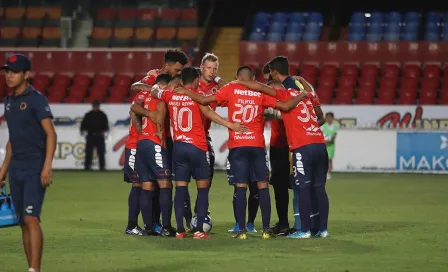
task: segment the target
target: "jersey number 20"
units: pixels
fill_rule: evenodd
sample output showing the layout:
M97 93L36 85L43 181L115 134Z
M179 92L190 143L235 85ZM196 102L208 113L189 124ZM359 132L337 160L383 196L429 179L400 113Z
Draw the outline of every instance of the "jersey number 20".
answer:
M232 117L232 121L235 122L244 123L248 123L252 121L253 119L257 117L258 113L258 106L256 105L249 105L235 104L235 106L239 109L233 113Z

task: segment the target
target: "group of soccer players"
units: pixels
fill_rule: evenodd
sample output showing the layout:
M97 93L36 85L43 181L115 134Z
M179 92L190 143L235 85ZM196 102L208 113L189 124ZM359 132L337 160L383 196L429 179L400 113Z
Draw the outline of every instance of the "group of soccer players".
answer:
M149 71L146 77L131 87L138 92L130 108L131 123L126 148L126 160L124 170L124 179L132 184L129 199L129 216L126 234L137 235L157 235L180 238L187 238L192 215L188 185L191 178L195 179L198 191L194 212L198 216L193 238L208 239L212 237L202 229L208 215L209 191L213 177L214 154L209 131L212 121L228 128L229 132L229 153L227 167L229 184L235 187L233 206L236 225L229 231L235 233L234 238L247 239L246 231L256 232L253 224L259 205L262 217L262 239L268 239L276 235L286 235L290 238L304 238L328 236L327 226L329 207L325 186L328 167L328 156L323 135L320 127L325 121L318 99L312 86L302 78L289 76L288 61L285 57L277 57L265 65L264 73L269 81L266 85L256 81L253 70L247 66L240 67L236 74L236 81L227 83L217 75L219 61L217 56L207 53L202 59L200 67L185 67L188 61L187 56L182 51L168 50L165 54L165 63L161 69ZM265 117L271 118L271 145L270 150L271 176L269 180L269 163L263 134ZM279 222L270 228L271 208L269 183L273 184ZM290 229L288 221L289 188L294 190L294 201L295 227ZM217 106L228 108L228 122L215 112ZM141 229L137 224L140 210L145 227ZM175 212L176 230L171 226L172 208ZM249 202L249 217L246 223L246 208ZM175 194L173 203L173 179L175 183ZM250 191L249 201L246 196L248 186ZM160 212L163 220L160 225Z

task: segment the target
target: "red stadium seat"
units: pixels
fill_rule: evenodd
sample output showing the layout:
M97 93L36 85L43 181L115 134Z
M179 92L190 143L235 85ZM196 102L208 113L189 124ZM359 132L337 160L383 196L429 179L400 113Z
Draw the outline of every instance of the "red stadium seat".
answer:
M320 74L321 77L325 76L334 77L338 74L338 67L336 65L324 64L321 69Z
M432 105L437 104L437 93L436 89L428 88L429 89L423 88L420 90L419 99L419 104L424 105Z
M143 74L136 74L133 79L133 83L141 80L148 74L145 73Z
M439 79L441 71L439 66L435 65L426 65L423 71L423 74L424 78L435 78Z
M332 77L327 77L321 76L319 79L318 83L318 87L325 88L334 88L334 87L336 83L336 79Z
M394 64L385 64L382 68L382 77L391 78L397 78L399 74L399 69L398 65Z
M110 91L110 96L118 96L124 99L124 98L128 93L128 87L120 86L117 85L113 87L112 88Z
M395 88L386 88L382 89L380 88L378 92L378 98L375 104L386 105L394 104L395 96L396 98L396 93Z
M128 97L125 98L125 102L129 103L133 101L134 97L138 94L135 92L130 92L128 96Z
M446 90L441 90L440 95L440 104L444 105L448 105L448 91Z
M127 75L117 75L114 77L113 84L114 86L127 87L129 87L131 84L131 77Z
M55 100L59 100L59 101L66 96L66 87L65 87L61 85L54 85L49 88L48 96L49 100L50 98L54 101Z
M356 104L361 104L368 105L373 104L374 93L373 89L363 88L359 88L357 92L356 100Z
M310 76L312 77L316 77L318 70L316 66L311 64L305 64L301 66L300 70L300 74L303 78L305 74Z
M336 98L334 103L337 104L352 104L353 95L354 91L353 88L339 88L336 92Z
M414 64L406 64L403 69L403 77L410 78L419 78L420 76L420 68L418 65Z
M408 105L415 104L416 102L416 89L409 88L409 89L402 88L401 90L400 88L397 104Z
M361 73L361 78L362 80L367 79L376 79L376 78L378 74L378 68L376 65L372 64L366 64L362 66Z
M102 100L106 97L107 93L107 86L101 85L95 85L90 88L89 95L88 99L90 99L89 102L90 102L93 100Z
M91 78L87 75L80 74L76 75L75 76L73 79L73 85L77 86L81 86L85 87L89 86L91 82Z
M70 96L65 99L65 101L66 103L73 104L83 103L84 96Z
M40 83L32 84L33 87L40 92L45 95L47 94L47 91L48 85L44 84L46 83L41 82ZM1 89L2 91L4 90L2 89Z
M316 83L316 77L310 74L301 74L300 76L302 77L308 82L312 85L314 86Z
M32 83L34 87L39 86L44 86L46 87L50 85L50 81L51 81L50 77L47 75L35 75L32 80Z
M123 98L125 97L117 96L111 96L107 98L106 101L108 103L117 103L115 104L123 103L125 99Z
M418 84L417 78L402 78L400 86L400 88L409 89L416 89Z
M293 63L289 63L289 69L290 75L297 75L298 73L298 68L297 64Z
M360 88L370 89L373 90L376 88L376 80L374 79L361 79L359 83Z
M434 90L438 88L440 84L439 79L435 77L425 77L427 78L423 78L421 84L422 84L422 88L434 89Z
M339 78L339 87L349 87L353 88L355 86L356 82L356 76L352 75L348 76L343 76Z
M380 82L380 89L387 88L396 88L398 79L397 78L389 77L383 77Z
M326 88L318 87L316 90L316 92L319 98L321 104L331 104L331 101L333 96L333 92L332 88Z
M70 77L66 75L58 74L54 76L53 81L53 87L54 85L62 87L67 87L70 83Z
M69 93L69 97L82 97L82 98L86 96L87 92L87 88L86 86L78 85L74 85L70 88Z
M342 66L342 70L341 75L344 76L355 76L355 78L358 74L358 66L354 64L345 64Z
M94 76L93 82L93 86L99 86L106 87L110 86L111 81L111 77L104 75L98 74Z

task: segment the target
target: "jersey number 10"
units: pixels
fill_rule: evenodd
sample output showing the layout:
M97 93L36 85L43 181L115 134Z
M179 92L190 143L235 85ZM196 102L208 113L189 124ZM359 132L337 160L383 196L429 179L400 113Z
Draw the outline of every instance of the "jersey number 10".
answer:
M173 114L174 128L176 131L179 130L183 132L187 132L191 131L193 124L193 114L190 108L182 107L180 109L177 107L173 107ZM185 127L184 123L186 119L186 125Z

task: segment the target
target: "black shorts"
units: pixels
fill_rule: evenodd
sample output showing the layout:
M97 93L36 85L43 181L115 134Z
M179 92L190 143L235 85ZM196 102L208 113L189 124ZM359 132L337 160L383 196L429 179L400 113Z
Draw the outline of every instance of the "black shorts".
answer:
M171 172L169 168L169 164L168 155L167 149L150 140L139 140L137 150L138 155L137 166L137 172L141 182L147 182L149 181L154 182L158 180L166 180L171 178Z
M267 163L267 157L265 149L260 147L238 147L230 150L228 159L229 167L229 172L232 176L232 183L239 183L262 182L267 182L269 177L269 171ZM230 177L229 182L230 184Z
M289 185L290 168L290 164L289 157L290 156L289 147L283 148L277 148L271 146L269 155L271 170L270 184L273 185L280 183L285 183L285 185Z
M178 141L174 141L174 163L173 176L176 181L185 181L189 182L192 176L196 180L208 180L210 173L209 175L210 168L209 163L208 152L201 149L191 144Z
M209 158L210 172L210 178L209 176L210 181L210 185L211 185L214 175L215 156L215 155L213 147L211 138L208 136L207 135L208 153Z
M41 184L41 177L42 165L34 167L30 167L26 169L21 168L9 167L9 172L10 190L13 203L15 207L19 224L23 225L23 216L34 216L40 218L41 211L45 195L46 189Z

